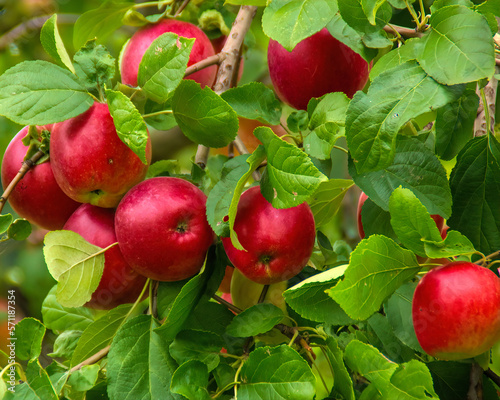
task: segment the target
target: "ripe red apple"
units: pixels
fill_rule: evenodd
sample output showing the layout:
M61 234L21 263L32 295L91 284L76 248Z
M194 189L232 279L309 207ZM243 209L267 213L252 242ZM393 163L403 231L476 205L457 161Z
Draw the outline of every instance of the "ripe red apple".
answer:
M130 268L124 259L119 247L117 245L105 251L105 262L103 274L99 285L86 306L98 309L111 309L121 304L135 302L140 294L146 282L146 277L140 275ZM114 226L115 209L95 207L89 204L82 204L72 215L65 224L63 229L78 233L91 244L105 248L117 242Z
M312 97L320 97L327 93L334 92L344 92L347 96L352 97L356 91L361 90L368 80L369 70L368 64L363 58L348 47L336 39L325 28L320 31L298 43L290 53L275 40L270 40L268 50L268 65L271 79L278 97L284 102L297 109L307 109L307 104Z
M487 351L500 339L500 280L495 273L488 269L469 262L458 261L432 269L420 280L413 296L412 311L413 323L418 341L425 352L432 356L447 360L454 360L474 357Z
M70 198L61 190L54 177L51 167L51 161L49 160L30 169L16 186L8 199L11 206L17 214L44 229L53 230L61 229L68 218L80 204ZM22 139L28 134L29 127L24 127L12 140L6 150L2 161L1 178L4 191L21 167L28 148L22 143ZM43 127L37 128L40 132Z
M212 44L204 32L196 26L188 22L175 20L163 20L153 25L149 25L140 29L134 34L126 45L123 55L120 68L121 72L122 82L132 86L137 86L137 78L140 63L146 51L153 41L164 33L171 32L186 38L194 38L195 40L187 65L189 66L215 54ZM212 66L191 74L188 78L200 83L202 87L207 86L212 86L215 80L217 70L217 66Z
M84 113L71 119L55 124L51 136L51 165L56 181L64 192L73 199L80 202L108 208L116 207L123 195L133 186L144 179L151 159L151 146L149 138L146 150L147 165L143 164L139 158L118 136L107 104L95 102L91 108Z
M117 208L115 220L116 233L121 250L126 260L136 271L145 276L160 281L177 281L196 275L203 265L207 251L214 241L214 234L206 219L206 195L193 184L183 179L171 177L158 177L143 181L130 190L122 200Z
M307 203L303 203L295 207L284 209L276 209L263 197L257 185L245 191L241 197L238 205L234 228L239 241L245 250L238 250L233 246L229 237L222 238L225 250L232 264L242 272L248 279L261 284L271 284L286 280L296 275L307 263L312 253L315 240L315 224L313 215Z

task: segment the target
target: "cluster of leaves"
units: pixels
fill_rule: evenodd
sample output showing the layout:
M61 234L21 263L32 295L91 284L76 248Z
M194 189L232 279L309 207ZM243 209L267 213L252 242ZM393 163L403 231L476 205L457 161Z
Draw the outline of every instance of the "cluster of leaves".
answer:
M459 363L437 361L422 353L411 322L411 300L421 266L416 257L470 259L475 252L488 254L500 249L500 219L498 201L500 193L500 146L493 133L473 138L473 124L479 102L475 86L481 87L495 74L495 16L500 16L500 2L492 0L477 6L467 0L436 0L429 16L418 18L411 0L298 0L248 1L232 0L227 3L263 6L262 30L290 50L303 39L324 28L369 61L378 56L370 74L370 87L350 98L335 92L310 101L307 111L290 112L286 126L295 143L285 142L264 126L253 132L262 143L252 155L210 157L204 170L194 164L190 174L180 172L175 160L165 160L151 166L149 175L183 175L208 192L207 219L217 235L237 238L232 229L239 197L256 170L267 161L260 183L262 194L278 209L309 202L318 228L316 251L311 263L283 294L288 312L269 304L258 304L236 315L212 300L223 277L227 261L220 245L210 250L202 273L186 281L158 284L155 306L145 315L143 303L121 306L104 313L82 307L96 288L103 264L102 249L91 248L64 232L50 232L45 239L45 255L50 272L59 282L43 302L43 322L28 318L17 324L17 358L28 363L17 371L23 382L13 395L1 379L0 390L8 398L78 399L111 398L173 398L312 399L320 396L339 399L465 398L471 360ZM0 75L0 114L20 124L43 125L61 121L83 113L97 99L108 102L118 134L140 157L144 157L147 124L161 130L177 125L192 142L210 147L224 147L236 138L239 116L278 125L283 110L271 89L256 81L219 94L183 78L193 41L164 33L146 53L139 70L137 89L115 83L115 58L93 38L103 39L127 21L138 25L159 20L165 12L144 18L131 3L109 2L81 16L75 26L74 42L79 50L70 58L59 35L55 16L48 20L41 32L42 44L58 65L44 61L24 61ZM355 185L370 196L362 215L367 237L346 257L344 244L330 241L326 228L339 209L345 193ZM394 11L407 7L418 28L415 37L395 46L385 30ZM346 139L350 179L330 179L329 163L342 137ZM39 360L46 328L58 335L51 356L57 359L44 369ZM442 215L451 229L444 240L429 214ZM230 20L228 9L208 1L221 20ZM497 398L493 382L484 378L485 398ZM75 250L61 262L60 247L69 245ZM450 178L441 161L456 159ZM326 359L326 368L313 362L313 353ZM1 228L13 229L8 216L2 216ZM100 353L106 356L102 362L91 357ZM99 262L85 263L91 254ZM308 347L296 338L308 338ZM324 378L330 370L333 383Z

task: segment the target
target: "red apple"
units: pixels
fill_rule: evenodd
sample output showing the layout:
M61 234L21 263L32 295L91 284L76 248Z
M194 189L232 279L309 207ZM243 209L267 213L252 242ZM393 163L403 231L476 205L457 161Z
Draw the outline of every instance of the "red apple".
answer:
M21 181L15 187L8 200L14 211L20 216L45 229L52 230L61 229L68 218L80 204L70 198L61 190L54 177L51 167L51 160L35 166L25 174ZM1 172L2 185L4 190L16 175L21 167L28 148L22 143L22 139L28 134L29 127L24 127L12 140L8 146L3 157ZM39 132L44 128L40 127Z
M159 281L177 281L196 275L203 265L207 251L214 241L214 234L206 219L206 195L193 184L183 179L171 177L158 177L146 180L132 188L121 201L116 212L115 222L117 238L122 252L128 263L140 274Z
M500 339L500 279L491 270L469 262L458 261L432 269L424 276L418 284L413 297L412 310L413 322L418 341L425 352L432 356L447 360L454 360L474 357L487 351Z
M307 203L303 203L295 207L284 209L276 209L263 197L258 186L249 189L243 193L238 204L237 213L234 226L239 241L245 250L239 250L234 247L229 237L222 238L225 250L232 264L242 272L248 279L261 284L271 284L286 280L296 275L307 263L312 253L315 240L315 225L313 215Z
M51 136L51 145L50 149L52 169L57 182L64 192L73 199L80 202L108 208L116 207L123 195L133 186L144 179L151 159L151 146L149 138L146 150L146 156L148 163L144 164L139 158L118 136L107 104L95 102L89 110L78 116L60 123L55 124Z
M290 52L274 40L270 40L268 50L268 65L271 79L278 97L284 102L297 109L307 109L307 104L312 97L320 97L327 93L334 92L344 92L347 96L352 97L356 91L361 90L368 80L369 70L368 64L363 58L348 47L336 39L325 28L317 33L303 40Z
M146 277L140 275L130 268L124 259L119 247L117 245L105 251L105 262L103 274L99 285L86 306L98 309L111 309L121 304L135 302L140 294L146 282ZM81 235L85 240L94 245L105 248L117 242L114 226L115 210L93 206L89 204L82 204L72 215L65 224L63 229L72 231Z
M153 25L149 25L142 28L135 33L127 44L124 51L120 68L121 72L122 82L132 86L137 86L137 78L140 63L146 51L153 41L164 33L171 32L186 38L194 38L195 40L187 65L189 66L215 54L214 48L205 33L198 27L188 22L175 20L163 20ZM212 86L215 80L217 70L217 66L212 66L191 74L188 78L200 83L202 87L207 86Z

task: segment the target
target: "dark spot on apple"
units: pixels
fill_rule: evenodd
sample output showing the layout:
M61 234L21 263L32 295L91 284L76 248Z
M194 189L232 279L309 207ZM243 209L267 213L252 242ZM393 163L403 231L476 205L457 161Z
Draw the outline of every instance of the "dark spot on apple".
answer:
M269 255L262 255L259 257L259 261L266 265L271 261L273 257Z
M110 165L113 164L113 159L109 159L108 162Z
M94 190L91 192L92 194L101 195L104 193L102 190L98 189L96 190Z
M183 221L179 222L176 228L176 232L180 233L182 234L187 232L188 230L188 223L186 221Z

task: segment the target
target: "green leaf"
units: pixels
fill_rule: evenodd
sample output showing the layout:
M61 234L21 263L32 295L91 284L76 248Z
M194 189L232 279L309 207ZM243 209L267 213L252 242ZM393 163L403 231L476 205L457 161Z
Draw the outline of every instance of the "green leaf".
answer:
M292 399L297 400L310 400L314 397L315 391L315 377L306 361L294 350L286 345L275 347L260 347L251 352L247 360L243 365L241 369L240 379L241 383L238 387L238 400L269 400L272 392L272 400L279 400ZM268 373L272 370L272 374Z
M102 248L89 243L78 234L71 231L51 231L44 237L44 247L43 252L48 269L53 278L58 281L57 290L57 299L63 306L70 307L78 307L83 305L90 300L93 292L97 289L104 269L104 253Z
M75 308L71 307L64 307L58 302L56 297L57 285L50 290L50 291L42 304L42 310L43 322L46 328L58 333L68 330L83 330L94 321L94 311L85 307L79 307Z
M367 95L360 91L356 93L349 105L346 122L346 136L349 149L357 170L360 174L385 168L389 166L394 159L397 133L409 120L433 109L441 107L454 100L462 93L463 87L450 87L442 86L424 72L420 66L414 61L409 61L403 64L377 76L370 86Z
M283 294L284 299L290 307L303 317L313 321L325 323L333 325L349 325L356 322L345 313L345 311L325 292L337 283L339 279L343 274L347 267L346 265L342 265L312 276L285 291Z
M110 344L117 331L124 323L130 309L130 305L123 305L111 310L101 317L86 327L81 336L71 358L71 366L75 366L77 365Z
M412 301L417 282L408 282L397 289L392 296L388 299L384 305L384 311L395 335L400 341L412 349L419 352L424 353L417 339L413 325L412 314Z
M86 365L71 374L68 379L67 383L64 390L67 396L71 398L75 398L78 394L78 392L86 392L94 387L97 381L99 373L100 368L100 364L92 364L90 365Z
M173 375L170 389L175 393L179 394L190 400L208 400L212 399L207 390L209 375L206 365L197 360L187 360L184 364L180 365Z
M400 186L410 189L426 208L431 215L438 214L447 219L451 213L451 193L445 169L432 151L416 138L397 137L395 157L391 165L380 171L358 174L352 162L349 163L349 173L353 178L354 182L381 208L388 211L389 198L393 190Z
M22 218L17 218L19 219L14 220L12 224L8 228L7 234L9 238L19 241L22 241L28 238L32 231L31 223L27 220Z
M390 19L392 15L392 10L389 4L385 3L378 9L375 16L368 18L363 7L363 3L366 3L366 0L338 0L338 7L342 18L353 28L359 32L366 34L373 33L380 30Z
M53 386L47 373L41 366L38 360L29 361L26 371L27 384L31 392L29 396L23 397L29 399L58 400L59 398Z
M352 253L349 265L345 273L345 278L329 290L329 294L344 310L352 319L365 320L380 308L382 304L397 288L410 279L421 269L413 253L400 247L392 240L383 236L373 235L366 239L362 240Z
M187 329L179 332L174 341L170 344L169 349L170 354L176 361L180 365L191 359L195 359L204 363L208 369L209 372L215 369L219 364L219 353L224 345L224 340L218 335L212 332Z
M84 112L92 105L94 101L80 81L76 76L67 70L48 62L39 60L37 61L24 61L9 69L0 76L0 114L19 124L26 125L44 125L62 121L76 116Z
M131 400L140 399L146 400L167 399L178 399L178 396L172 395L170 391L170 380L177 365L170 355L168 349L170 343L155 330L160 324L150 315L140 315L128 321L119 329L114 338L108 356L107 374L108 382L108 394L111 399Z
M473 139L462 149L457 158L457 163L452 172L450 179L450 185L453 198L452 214L447 223L451 228L460 232L468 238L476 249L484 254L489 254L500 249L500 209L497 204L500 196L500 143L492 136L484 136Z
M200 302L195 309L190 315L184 326L188 326L192 329L206 331L215 333L220 336L224 336L227 327L235 315L223 305L215 302L209 301L211 302Z
M366 16L371 24L374 25L376 24L376 17L379 9L384 6L387 7L387 0L362 0L361 3Z
M270 128L264 127L257 127L253 134L263 143L266 150L267 158L267 166L261 182L261 190L264 197L276 208L286 208L296 206L307 200L317 189L322 181L327 181L327 177L319 171L310 158L297 147L284 141L274 134Z
M477 11L483 14L491 13L495 15L496 16L500 16L500 1L498 0L488 0L476 6L476 11Z
M270 331L275 325L281 322L284 317L283 311L274 305L269 303L261 303L250 307L234 317L231 323L227 327L226 332L230 335L236 337L246 337L253 336Z
M416 59L416 46L418 42L417 39L409 39L405 41L405 44L392 50L380 57L370 70L370 80L372 81L380 74L405 63L405 62Z
M479 104L479 98L473 89L467 89L462 96L455 101L446 105L438 110L435 124L436 136L436 152L443 160L450 160L456 156L469 140L473 138L473 134L474 122L477 115L477 111Z
M102 88L114 77L116 70L115 60L104 46L96 44L96 39L92 40L89 40L73 57L76 73L77 75L88 89L98 91Z
M16 352L16 358L32 361L37 359L40 355L42 350L42 343L46 329L41 322L33 318L25 318L16 324L15 333L17 339L15 348Z
M438 258L453 257L461 255L470 255L476 251L468 238L457 231L452 230L448 230L445 239L442 241L424 241L424 247L427 257L432 258Z
M144 113L143 117L147 123L149 125L159 130L168 130L178 125L173 114L170 100L165 103L159 104L147 98L145 105Z
M431 29L420 41L418 60L425 71L437 81L443 84L448 85L471 82L485 78L490 79L495 72L495 63L494 44L488 23L483 16L462 5L453 5L441 8L432 14L430 20ZM441 56L446 53L446 58Z
M167 282L159 282L157 293L157 304L158 316L161 320L167 317L171 310L173 304L176 298L180 293L184 286L191 279L186 279L181 281Z
M242 155L232 158L226 162L222 171L222 177L209 193L206 204L206 209L207 219L212 228L217 235L223 235L228 236L228 224L223 221L224 217L228 215L229 209L235 193L235 190L240 180L249 170L249 164L246 162L250 155Z
M9 228L13 221L13 216L10 214L6 214L4 215L0 215L0 234L5 233Z
M324 28L337 12L337 8L334 2L325 0L274 0L268 4L264 11L262 19L262 26L265 34L278 42L290 52L299 42Z
M431 374L436 392L441 400L461 400L467 398L467 394L469 390L470 380L470 373L471 367L469 363L442 361L434 361L427 364Z
M172 109L176 120L183 133L191 140L198 144L202 144L209 147L223 147L233 141L237 134L238 128L238 120L236 112L232 109L230 105L212 90L208 87L201 89L199 84L191 80L183 80L179 85L174 94L172 100Z
M362 206L361 215L362 226L366 237L375 234L380 234L389 237L398 243L398 239L392 228L390 221L390 216L389 212L384 210L373 202L369 197Z
M111 90L106 90L106 95L110 113L113 119L117 133L120 138L141 160L144 164L148 164L146 147L147 149L149 134L145 122L137 109L127 96L120 92Z
M353 184L353 180L343 179L333 179L323 182L321 182L316 191L308 202L313 213L317 229L318 228L329 223L333 217L337 213L340 208L345 195L348 190Z
M122 20L125 15L133 6L133 4L114 0L109 1L105 1L99 8L93 9L84 13L79 17L74 26L73 41L74 46L77 50L90 39L97 38L101 41L114 32L122 26Z
M240 116L249 119L257 119L262 122L274 125L280 124L280 119L282 111L280 102L276 97L273 90L264 85L262 82L252 82L245 85L231 88L220 95L236 112Z
M42 27L40 35L40 40L44 49L55 61L64 66L73 73L75 73L75 69L67 52L58 30L57 23L57 14L53 14L45 23Z
M343 352L339 347L337 341L332 337L328 337L326 340L326 348L325 348L327 356L333 369L334 383L333 389L342 395L345 400L355 400L355 396L354 392L352 379L348 372L344 363L344 356Z
M139 65L138 78L138 84L144 91L149 98L159 103L164 103L172 97L174 91L182 80L185 72L192 48L195 40L177 36L179 35L168 32L161 35L153 41L146 51Z
M422 204L410 190L399 187L392 192L389 202L389 209L391 216L391 224L396 234L406 248L425 258L424 240L439 242L442 240L440 232L435 222Z
M53 352L47 355L53 358L59 357L70 360L77 346L79 340L82 334L82 331L76 330L69 330L62 333L57 337L54 343Z
M345 125L346 114L350 100L343 92L336 92L334 93L329 93L323 96L311 112L308 110L309 114L309 124L308 128L312 131L330 122L341 126Z

